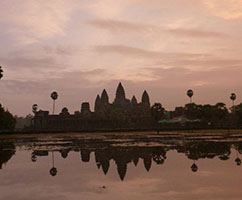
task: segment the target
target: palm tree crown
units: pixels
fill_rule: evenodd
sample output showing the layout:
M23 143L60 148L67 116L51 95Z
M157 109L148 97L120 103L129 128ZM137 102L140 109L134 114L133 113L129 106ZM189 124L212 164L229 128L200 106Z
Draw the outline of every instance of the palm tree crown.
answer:
M1 65L0 68L0 80L3 76L3 71Z
M189 96L191 98L193 96L193 92L190 88L187 92L187 96Z
M233 101L236 99L236 94L235 93L231 93L230 99Z
M38 109L38 105L36 104L35 103L32 107L32 110L34 114L36 113Z
M55 100L58 98L58 93L55 91L51 93L51 97L54 101Z

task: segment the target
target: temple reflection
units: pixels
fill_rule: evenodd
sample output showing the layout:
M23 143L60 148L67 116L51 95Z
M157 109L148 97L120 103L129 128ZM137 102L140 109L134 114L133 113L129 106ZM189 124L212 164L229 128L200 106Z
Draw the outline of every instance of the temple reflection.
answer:
M100 137L99 139L85 138L56 138L51 141L47 140L23 141L28 143L28 148L31 149L31 153L30 157L32 162L39 162L38 157L45 156L52 159L49 160L51 165L49 172L51 176L56 176L58 171L57 168L61 168L61 166L55 166L55 156L58 154L64 159L68 158L70 152L80 152L80 162L86 163L94 161L97 169L102 171L104 175L107 175L112 161L116 166L117 173L121 181L124 180L130 164L136 165L143 165L144 169L148 172L152 169L152 165L165 165L168 151L173 151L185 155L187 159L192 161L190 167L192 172L199 172L199 159L211 159L218 158L222 161L226 161L231 158L235 160L235 165L241 165L241 161L240 157L242 152L242 139L235 140L227 139L218 139L202 138L181 140L180 138L172 137L167 138L149 137L142 137L136 138L130 134L130 136L119 138L119 136L110 136ZM10 160L15 153L17 147L22 144L8 141L0 142L0 168Z

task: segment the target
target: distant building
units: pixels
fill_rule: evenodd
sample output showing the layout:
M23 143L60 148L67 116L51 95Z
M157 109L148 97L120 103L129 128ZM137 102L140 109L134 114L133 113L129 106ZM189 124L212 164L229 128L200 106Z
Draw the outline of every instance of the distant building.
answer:
M107 91L104 89L101 94L101 96L97 95L95 102L94 111L93 113L90 109L90 104L87 102L82 103L80 112L76 110L74 114L70 114L67 108L63 108L61 113L58 115L50 115L48 111L37 111L33 120L33 124L32 128L39 130L80 130L119 129L144 129L152 127L152 121L150 111L150 101L149 96L146 90L142 94L141 102L138 102L134 95L131 100L126 98L124 87L119 83L116 91L116 95L114 100L111 104L109 101L109 97Z

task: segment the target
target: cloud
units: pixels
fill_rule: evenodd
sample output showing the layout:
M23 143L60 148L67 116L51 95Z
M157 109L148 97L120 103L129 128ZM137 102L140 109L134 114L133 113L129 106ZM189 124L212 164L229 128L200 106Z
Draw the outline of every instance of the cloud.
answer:
M70 56L75 55L81 52L82 52L81 48L78 47L74 45L61 45L53 46L55 47L48 45L46 45L42 47L45 53L48 54L54 54L64 56Z
M47 82L33 81L27 81L21 80L23 81L15 80L4 80L1 87L3 93L13 94L17 94L16 93L20 95L38 94L43 92L49 89L49 85Z
M94 87L94 88L101 85L100 82L104 77L108 75L108 73L103 69L92 69L94 70L82 71L77 71L67 72L63 71L58 73L58 77L51 76L44 78L46 79L38 80L32 80L34 81L26 80L18 80L8 79L1 82L2 93L3 91L7 91L7 93L11 93L15 94L16 92L19 94L34 94L39 93L56 88L63 90L61 91L66 91L68 94L68 91L75 90L72 92L75 92L81 88L87 88Z
M27 49L23 50L20 50L12 51L3 55L0 55L1 64L4 68L5 72L4 79L9 80L30 81L41 80L45 80L47 76L52 77L57 77L61 71L65 70L68 66L67 62L65 61L61 61L61 58L58 58L50 54L47 54L37 50L31 49Z
M228 68L240 67L242 64L242 60L239 59L227 58L216 57L211 55L212 56L197 57L193 58L192 55L190 58L184 59L181 57L176 57L176 59L172 59L165 62L163 61L159 61L153 64L157 66L161 65L168 64L171 66L176 66L189 68L193 67L194 68L199 68L204 70L202 71L211 70L211 68L216 69L223 68L227 67Z
M41 77L42 80L48 77L59 77L62 72L68 71L72 71L73 64L69 56L74 56L80 53L82 50L76 46L72 45L52 45L54 46L47 45L42 46L32 47L31 46L23 48L18 49L0 54L1 65L4 67L7 77L11 79L16 78L14 79L21 80L33 80L37 79ZM17 72L21 71L21 74Z
M242 1L240 0L205 0L204 3L211 13L216 16L227 20L240 19L242 19Z
M42 69L45 68L49 68L57 66L57 65L54 58L50 56L43 56L37 57L25 56L7 57L3 56L1 57L0 57L2 65L4 65L10 69L25 68L29 69L38 68Z
M127 31L136 31L134 32L142 31L142 32L146 31L155 27L155 26L144 24L132 23L124 21L114 20L103 20L99 19L101 20L91 20L87 21L87 24L94 26L94 27L108 30L112 32Z
M136 3L140 1L138 0L130 0L126 1L120 0L116 0L115 2L112 0L104 0L100 1L98 0L94 0L87 4L87 10L94 15L99 17L112 18L118 17L126 12L128 8L135 6Z
M132 47L124 45L97 45L93 47L93 50L101 54L107 54L114 53L119 54L123 56L140 57L151 59L159 59L166 58L166 59L179 57L182 58L194 58L210 56L208 54L190 53L172 53L162 52L147 50L140 48Z
M170 35L183 37L204 38L225 38L229 36L223 33L211 31L206 31L193 28L188 29L182 28L168 28L156 25L149 24L133 23L125 21L113 20L89 20L91 21L87 21L87 24L91 25L97 28L107 30L111 32L116 34L122 32L133 32L142 34L147 33L165 33Z
M167 69L161 68L148 68L145 70L152 72L154 77L156 77L156 78L155 82L162 85L167 85L165 86L169 88L180 87L184 87L188 86L195 87L208 87L215 88L220 86L223 85L223 88L231 88L236 87L239 85L241 74L242 76L242 69L239 67L232 67L230 68L226 67L207 70L193 70L185 68L178 67L174 67L174 68Z
M136 62L136 63L131 63L135 68L141 70L142 66L151 67L158 66L164 68L187 68L195 70L200 70L204 71L213 69L214 70L223 68L227 67L228 68L240 67L242 64L242 59L238 59L230 57L221 56L217 56L212 54L201 53L187 52L173 52L155 51L134 47L127 46L123 45L97 45L91 48L99 54L109 55L111 54L123 56L126 60L131 59ZM137 59L139 61L137 64Z
M24 44L28 44L37 42L43 39L47 39L57 35L65 35L65 27L67 23L71 17L71 12L75 9L76 5L74 0L67 1L63 0L51 0L43 2L39 1L29 0L22 1L18 0L13 0L9 1L7 0L3 0L0 4L0 23L5 25L5 29L4 31L8 34L12 35L13 38L20 42Z

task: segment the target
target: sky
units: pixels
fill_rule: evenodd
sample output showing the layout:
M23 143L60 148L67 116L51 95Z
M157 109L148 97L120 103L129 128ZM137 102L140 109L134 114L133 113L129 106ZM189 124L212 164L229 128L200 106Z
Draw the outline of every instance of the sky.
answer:
M125 89L127 98L131 98L135 94L139 102L145 88L151 98L151 103L160 102L167 110L171 110L178 106L182 106L189 102L186 91L191 88L194 92L193 102L200 104L214 104L218 102L225 102L229 108L231 104L229 97L233 91L237 94L236 104L242 102L242 0L114 0L47 0L43 1L29 0L0 0L0 64L4 71L4 75L0 82L0 101L5 108L16 115L23 116L32 112L32 105L36 103L43 110L51 110L52 102L50 95L52 91L57 91L59 95L56 104L58 114L63 107L67 107L71 113L81 109L81 102L90 102L92 110L96 95L106 89L112 102L119 82L121 81Z

